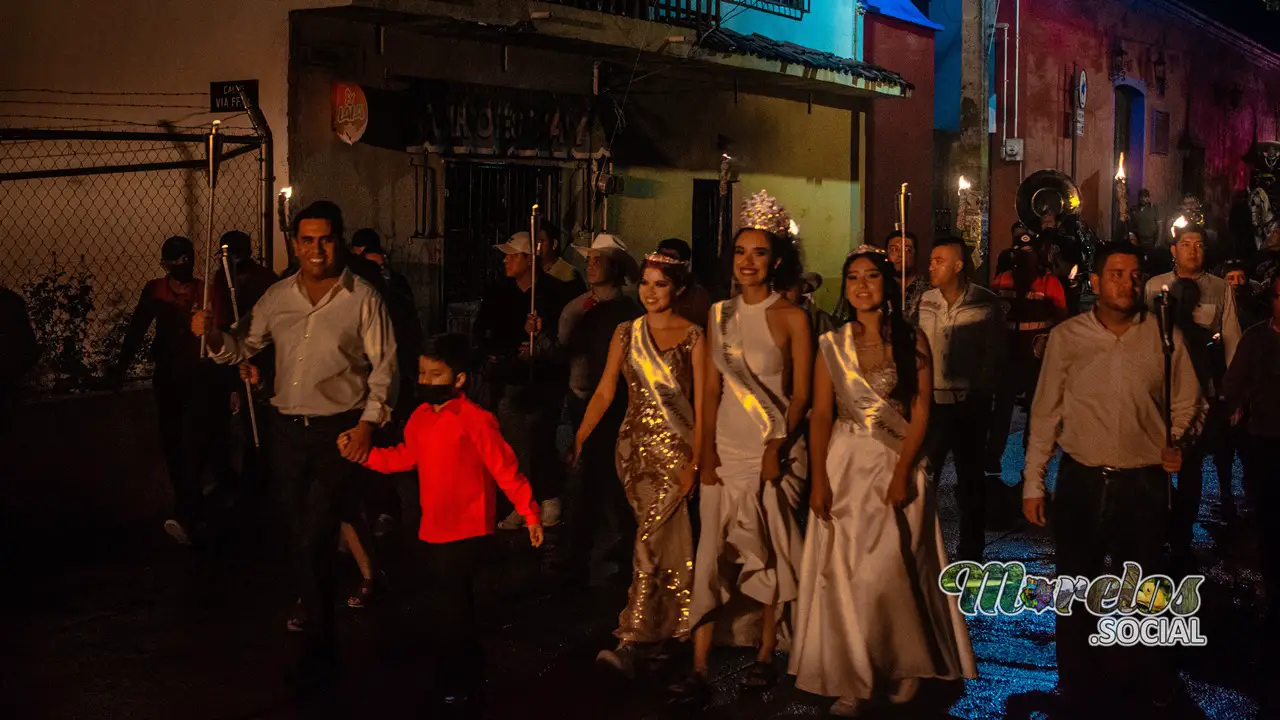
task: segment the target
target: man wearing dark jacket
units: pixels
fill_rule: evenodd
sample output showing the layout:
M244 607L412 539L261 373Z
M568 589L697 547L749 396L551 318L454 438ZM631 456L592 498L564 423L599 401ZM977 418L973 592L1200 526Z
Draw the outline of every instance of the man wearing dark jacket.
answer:
M502 253L505 277L486 292L473 329L477 344L488 359L487 378L494 392L493 401L505 435L516 450L540 504L544 528L558 524L560 512L560 495L564 478L564 466L555 444L568 382L567 370L556 352L555 324L569 299L569 286L544 272L534 261L533 243L528 232L517 232L505 243L495 246ZM499 524L499 529L514 530L523 527L524 518L514 511Z
M191 335L188 328L192 314L201 306L204 288L202 280L194 277L194 247L189 239L177 236L166 239L161 250L161 264L167 276L150 281L143 289L126 334L119 359L111 377L114 385L120 385L135 357L150 326L156 325L151 351L155 366L152 384L156 400L161 444L174 494L174 517L165 521L165 529L179 544L190 545L190 533L206 522L202 478L206 464L212 465L216 479L225 481L229 474L225 443L227 395L217 392L225 387L216 368L200 358L200 341Z

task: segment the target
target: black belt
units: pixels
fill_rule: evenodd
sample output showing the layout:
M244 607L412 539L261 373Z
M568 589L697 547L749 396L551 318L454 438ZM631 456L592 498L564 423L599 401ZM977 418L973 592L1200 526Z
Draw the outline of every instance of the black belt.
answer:
M1118 468L1107 466L1095 466L1085 465L1069 455L1064 453L1062 462L1068 462L1080 468L1094 472L1103 482L1101 505L1106 508L1111 484L1118 481L1127 483L1138 481L1150 477L1156 477L1157 473L1167 475L1161 466L1142 466L1134 468ZM1172 488L1171 481L1167 481L1166 495L1167 503L1171 509Z
M359 408L332 415L315 415L289 414L282 412L277 413L284 420L306 427L331 428L339 425L343 429L350 429L363 416L364 408Z

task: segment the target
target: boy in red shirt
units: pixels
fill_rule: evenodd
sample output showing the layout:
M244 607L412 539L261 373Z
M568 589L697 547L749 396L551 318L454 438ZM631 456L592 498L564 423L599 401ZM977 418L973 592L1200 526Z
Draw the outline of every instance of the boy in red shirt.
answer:
M448 333L429 338L418 361L417 394L421 404L405 424L404 442L393 447L372 449L365 466L382 473L418 472L422 517L418 531L433 568L433 594L440 606L432 618L436 650L441 653L440 676L446 704L464 703L480 693L483 683L483 662L474 611L473 581L480 538L494 532L496 491L499 487L525 519L530 540L535 549L544 542L539 509L527 479L520 473L514 452L502 437L496 418L467 399L464 392L468 376L470 351L466 337ZM341 447L346 441L346 434L338 439Z

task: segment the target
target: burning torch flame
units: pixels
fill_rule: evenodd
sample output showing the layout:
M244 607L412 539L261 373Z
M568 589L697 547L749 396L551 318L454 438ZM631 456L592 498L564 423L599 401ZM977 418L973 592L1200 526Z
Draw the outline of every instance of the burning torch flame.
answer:
M1118 168L1115 177L1116 180L1125 180L1126 176L1124 168L1124 154L1122 151L1120 154Z
M971 188L971 184L967 180L965 177L961 176L958 181L958 191L962 192Z
M1176 237L1178 229L1184 228L1190 223L1185 216L1179 216L1173 223L1171 229L1171 236Z
M287 186L280 190L280 195L287 199L291 199L293 191L291 186Z

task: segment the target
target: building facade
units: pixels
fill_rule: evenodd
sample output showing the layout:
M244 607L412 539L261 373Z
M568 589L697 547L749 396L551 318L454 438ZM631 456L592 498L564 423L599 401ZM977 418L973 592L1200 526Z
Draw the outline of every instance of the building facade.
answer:
M322 197L342 198L354 224L382 228L393 255L424 293L419 303L433 327L461 329L500 265L491 247L527 225L533 203L563 231L562 239L582 245L604 229L621 236L636 253L650 251L665 237L683 238L694 247L696 271L709 285L724 283L723 246L735 227L741 200L764 187L786 205L798 223L806 268L835 277L846 254L867 235L875 139L873 121L882 106L910 103L926 108L916 122L881 124L883 136L915 129L928 145L932 67L910 79L867 60L877 36L863 26L866 8L852 0L732 4L701 0L616 4L602 14L594 2L565 2L479 5L463 9L419 3L380 3L376 14L352 8L293 14L290 59L290 162L301 201ZM344 116L368 114L359 138L349 143L333 131L333 88L357 88L359 110L339 109ZM833 306L839 284L827 283L819 300ZM895 41L886 29L879 47Z
M1009 226L1017 219L1016 197L1023 180L1036 171L1050 168L1073 176L1081 194L1081 218L1104 240L1123 236L1132 228L1122 224L1115 179L1123 152L1127 207L1136 209L1141 188L1148 188L1164 224L1172 220L1185 192L1201 199L1212 237L1211 263L1248 253L1249 190L1258 143L1280 138L1280 53L1247 37L1248 27L1233 27L1174 0L1135 0L1000 2L996 11L981 0L934 0L930 13L934 20L962 15L969 5L992 10L985 27L990 50L981 69L990 78L989 112L968 121L986 124L989 137L989 236L992 255L1010 246ZM956 84L967 71L959 38L944 34L939 57L937 124L942 138L957 137L967 123ZM937 202L941 208L955 209L957 177L946 161ZM1082 70L1087 81L1081 127L1077 129L1077 81ZM1008 140L1021 141L1021 152L1006 148ZM1275 23L1275 17L1258 8L1261 17Z

